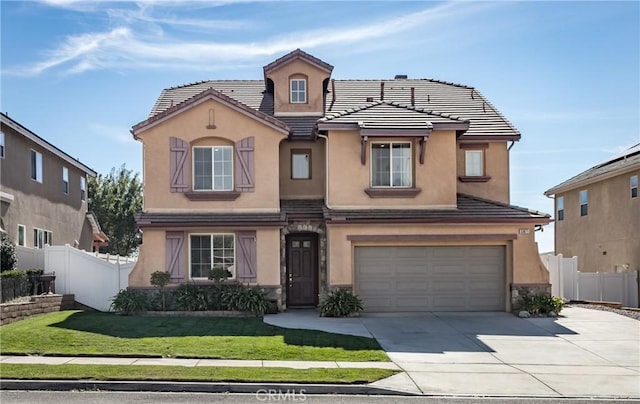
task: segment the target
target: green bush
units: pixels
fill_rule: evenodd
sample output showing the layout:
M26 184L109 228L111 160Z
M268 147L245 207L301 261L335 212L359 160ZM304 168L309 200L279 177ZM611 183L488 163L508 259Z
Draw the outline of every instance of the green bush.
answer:
M220 265L216 265L209 270L208 279L214 281L215 286L220 286L223 281L225 281L232 276L232 273L227 269Z
M189 284L182 284L175 292L177 306L179 310L192 311L202 311L210 309L210 295L207 289L201 286Z
M160 296L161 302L161 308L164 312L166 307L166 302L164 289L166 285L170 283L171 277L169 273L165 271L154 271L151 275L150 283L158 288Z
M355 315L362 311L364 307L362 301L358 296L353 294L349 289L338 289L330 292L328 295L324 297L320 303L321 316L330 317L342 317Z
M121 289L117 295L112 298L111 309L119 314L128 315L133 313L146 311L149 306L147 296L146 294L140 291L129 289Z
M0 272L0 283L2 302L8 301L23 296L29 296L31 293L31 284L26 272L18 269Z
M3 233L0 237L0 272L10 271L14 270L17 263L17 257L15 253L15 245L9 240L7 236Z
M266 293L258 287L244 287L240 286L222 290L221 295L222 305L229 310L235 310L252 313L257 316L261 316L267 311L269 304L266 298Z
M564 305L564 298L552 296L551 295L542 293L544 294L526 295L521 297L520 302L521 308L533 315L542 314L546 314L550 312L560 313Z

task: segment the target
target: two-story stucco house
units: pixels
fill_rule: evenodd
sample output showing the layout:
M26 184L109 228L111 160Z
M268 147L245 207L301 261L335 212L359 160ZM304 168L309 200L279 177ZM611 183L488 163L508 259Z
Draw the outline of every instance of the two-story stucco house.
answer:
M0 136L0 214L2 230L14 244L26 247L41 248L45 245L62 245L66 244L90 251L94 245L108 241L108 237L101 231L97 220L93 214L87 211L87 177L95 177L95 171L34 133L2 112L0 116L1 129Z
M614 272L627 269L636 270L640 269L640 197L637 192L640 174L640 143L616 156L589 169L547 190L544 195L555 197L555 253L569 257L577 256L580 272Z
M144 207L137 221L144 234L138 263L129 278L130 287L148 287L150 272L168 269L175 283L206 282L207 271L215 264L229 268L238 282L259 285L271 291L280 308L317 305L320 295L338 287L350 288L364 300L365 311L511 310L512 288L548 288L548 275L539 259L533 230L549 222L548 215L509 205L509 149L521 135L475 88L430 79L356 80L331 79L333 66L298 49L264 66L262 80L206 81L164 89L147 119L133 126L132 135L144 144Z

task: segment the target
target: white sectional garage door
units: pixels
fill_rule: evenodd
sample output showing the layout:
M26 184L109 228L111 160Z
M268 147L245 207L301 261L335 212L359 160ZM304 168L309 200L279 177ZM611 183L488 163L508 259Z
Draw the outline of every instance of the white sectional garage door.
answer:
M503 311L505 307L505 248L497 246L401 247L355 247L355 291L363 299L365 311L372 312L409 311Z

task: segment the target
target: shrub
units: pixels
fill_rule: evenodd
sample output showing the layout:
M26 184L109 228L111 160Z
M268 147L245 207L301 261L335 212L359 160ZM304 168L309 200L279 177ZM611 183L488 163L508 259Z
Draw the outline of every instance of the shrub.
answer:
M122 289L112 300L111 309L119 314L128 315L138 312L146 311L148 307L147 295L140 291L129 289Z
M0 271L4 272L7 271L11 271L15 269L17 262L17 257L15 253L15 246L8 238L4 233L0 237Z
M520 304L522 309L528 311L531 315L546 314L553 311L557 314L561 311L564 305L564 298L552 296L551 295L542 293L544 294L530 295L521 296Z
M200 287L196 285L188 284L182 284L176 291L176 302L178 309L189 311L201 311L208 310L210 306L210 299L208 291L204 287Z
M216 265L210 269L208 276L208 280L213 280L216 286L220 286L222 282L228 279L232 274L229 270L220 265Z
M235 310L252 313L257 316L261 316L267 311L269 304L266 298L266 293L258 287L237 287L225 289L221 293L221 298L223 305L229 310Z
M351 316L357 314L363 310L363 302L358 296L353 294L349 289L338 289L330 292L328 295L324 297L320 303L321 316L330 317L340 317Z
M161 301L161 307L162 311L165 311L165 298L164 287L170 283L171 277L169 273L164 271L156 271L151 274L150 281L152 285L156 286L159 290Z

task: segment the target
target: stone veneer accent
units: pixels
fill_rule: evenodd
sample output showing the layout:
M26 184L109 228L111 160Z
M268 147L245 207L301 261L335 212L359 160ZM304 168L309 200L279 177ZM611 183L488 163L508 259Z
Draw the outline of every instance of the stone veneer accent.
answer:
M318 234L318 249L319 280L318 288L320 296L326 294L329 290L327 279L327 245L326 228L324 223L319 221L296 221L289 224L281 230L281 293L278 297L278 309L281 311L286 310L287 292L287 284L286 239L286 235L294 233L314 233Z
M0 307L0 325L3 325L22 320L35 315L64 310L71 310L75 308L74 294L63 295L57 294L48 295L32 296L28 302L10 303L3 303Z
M551 295L551 284L541 284L535 283L533 284L511 284L511 310L516 311L520 310L520 299L524 296L544 294Z

